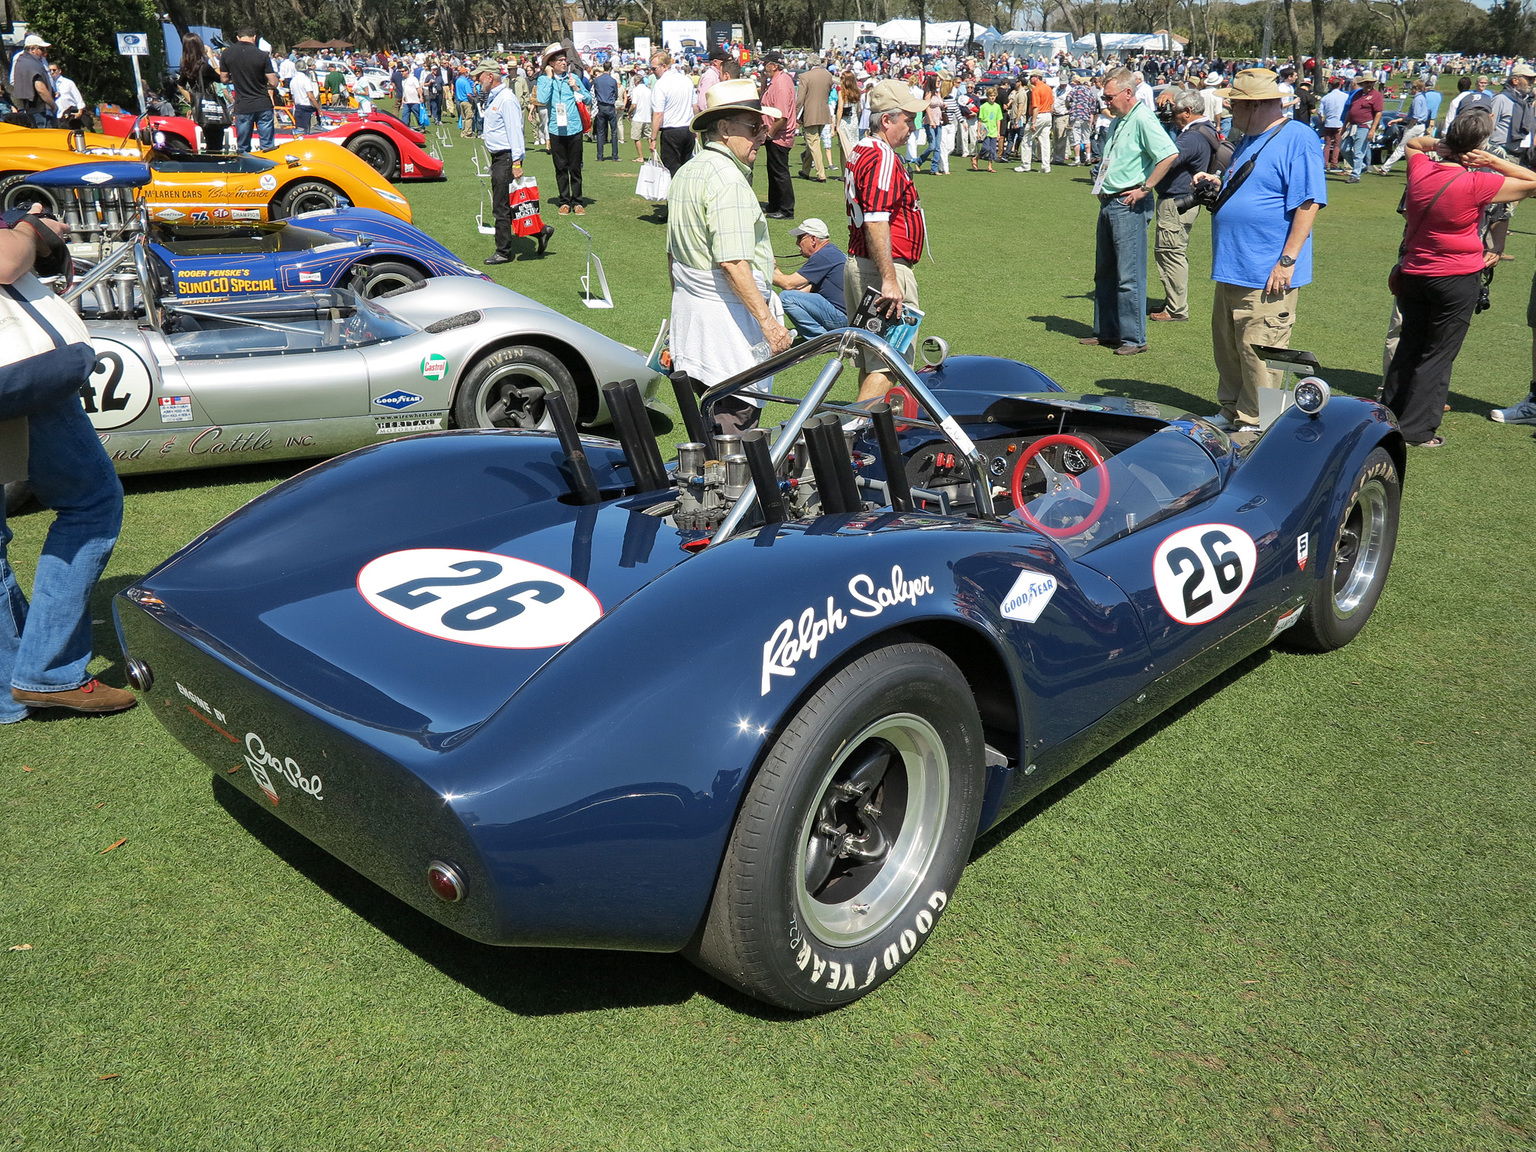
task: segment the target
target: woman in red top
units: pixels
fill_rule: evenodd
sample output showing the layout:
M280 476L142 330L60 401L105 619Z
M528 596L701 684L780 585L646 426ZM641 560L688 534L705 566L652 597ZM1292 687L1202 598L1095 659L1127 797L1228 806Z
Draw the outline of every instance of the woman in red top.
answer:
M1404 246L1397 295L1402 335L1386 377L1382 400L1398 417L1403 437L1412 446L1439 447L1445 442L1438 434L1453 363L1461 347L1480 295L1482 271L1498 257L1485 255L1480 226L1488 204L1514 202L1536 193L1536 173L1483 150L1492 130L1492 117L1486 109L1474 108L1458 115L1441 141L1425 136L1410 141Z

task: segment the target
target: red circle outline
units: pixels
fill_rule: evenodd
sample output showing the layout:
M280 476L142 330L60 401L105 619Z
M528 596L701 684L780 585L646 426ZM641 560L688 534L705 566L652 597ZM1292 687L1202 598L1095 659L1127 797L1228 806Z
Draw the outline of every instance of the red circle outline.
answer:
M1107 473L1101 473L1098 495L1089 515L1076 525L1063 528L1053 528L1046 526L1029 513L1022 498L1022 479L1027 464L1045 448L1060 445L1074 447L1085 452L1097 467L1102 466L1104 459L1090 443L1072 434L1058 433L1037 439L1023 451L1016 463L1010 481L1010 492L1016 510L1029 525L1054 538L1067 538L1080 534L1096 523L1107 505L1110 492L1110 485ZM1077 477L1068 473L1069 478L1080 488Z

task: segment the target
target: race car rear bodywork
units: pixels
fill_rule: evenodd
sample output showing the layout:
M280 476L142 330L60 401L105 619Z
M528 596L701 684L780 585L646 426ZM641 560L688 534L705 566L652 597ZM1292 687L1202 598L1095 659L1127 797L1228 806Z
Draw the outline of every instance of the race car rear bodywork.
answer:
M115 607L132 675L169 731L232 786L411 905L469 937L493 943L684 951L720 978L783 1007L816 1011L852 1001L900 970L945 910L974 835L1290 626L1322 647L1346 641L1370 613L1390 559L1403 448L1384 408L1341 397L1314 416L1290 407L1255 444L1241 449L1202 420L1140 401L1063 394L1023 365L972 357L903 381L920 403L901 428L882 411L849 448L840 429L817 414L837 373L831 365L776 442L688 444L659 484L644 435L620 419L621 442L527 433L457 433L410 438L326 463L251 502L120 595ZM811 353L875 342L843 333L812 342ZM702 514L711 490L727 496L717 515Z

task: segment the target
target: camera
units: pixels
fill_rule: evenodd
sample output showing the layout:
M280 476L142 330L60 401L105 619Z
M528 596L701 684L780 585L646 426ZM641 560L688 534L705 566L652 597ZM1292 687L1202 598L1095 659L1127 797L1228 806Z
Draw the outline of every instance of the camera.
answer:
M1175 199L1175 207L1181 213L1197 206L1205 207L1209 211L1214 211L1221 194L1221 186L1219 182L1209 181L1197 181L1193 183L1190 191Z

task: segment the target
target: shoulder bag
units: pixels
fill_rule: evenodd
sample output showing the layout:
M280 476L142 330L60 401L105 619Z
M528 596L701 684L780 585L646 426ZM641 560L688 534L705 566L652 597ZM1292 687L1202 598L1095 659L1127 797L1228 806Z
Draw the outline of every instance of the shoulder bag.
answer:
M0 378L0 421L24 417L43 411L78 394L89 378L95 364L96 354L89 342L68 343L59 332L25 296L12 285L0 285L0 308L24 315L28 321L40 327L55 346L51 349L7 364Z
M1268 138L1226 182L1215 202L1207 206L1210 212L1215 213L1237 192L1250 176L1260 155L1293 120L1286 120L1273 130Z
M1390 269L1387 282L1389 290L1395 298L1399 293L1402 262L1408 248L1410 240L1417 230L1411 232L1405 222L1404 235L1399 247L1399 260ZM1440 197L1449 187L1468 172L1464 169L1444 182L1431 199L1418 223L1421 227Z

